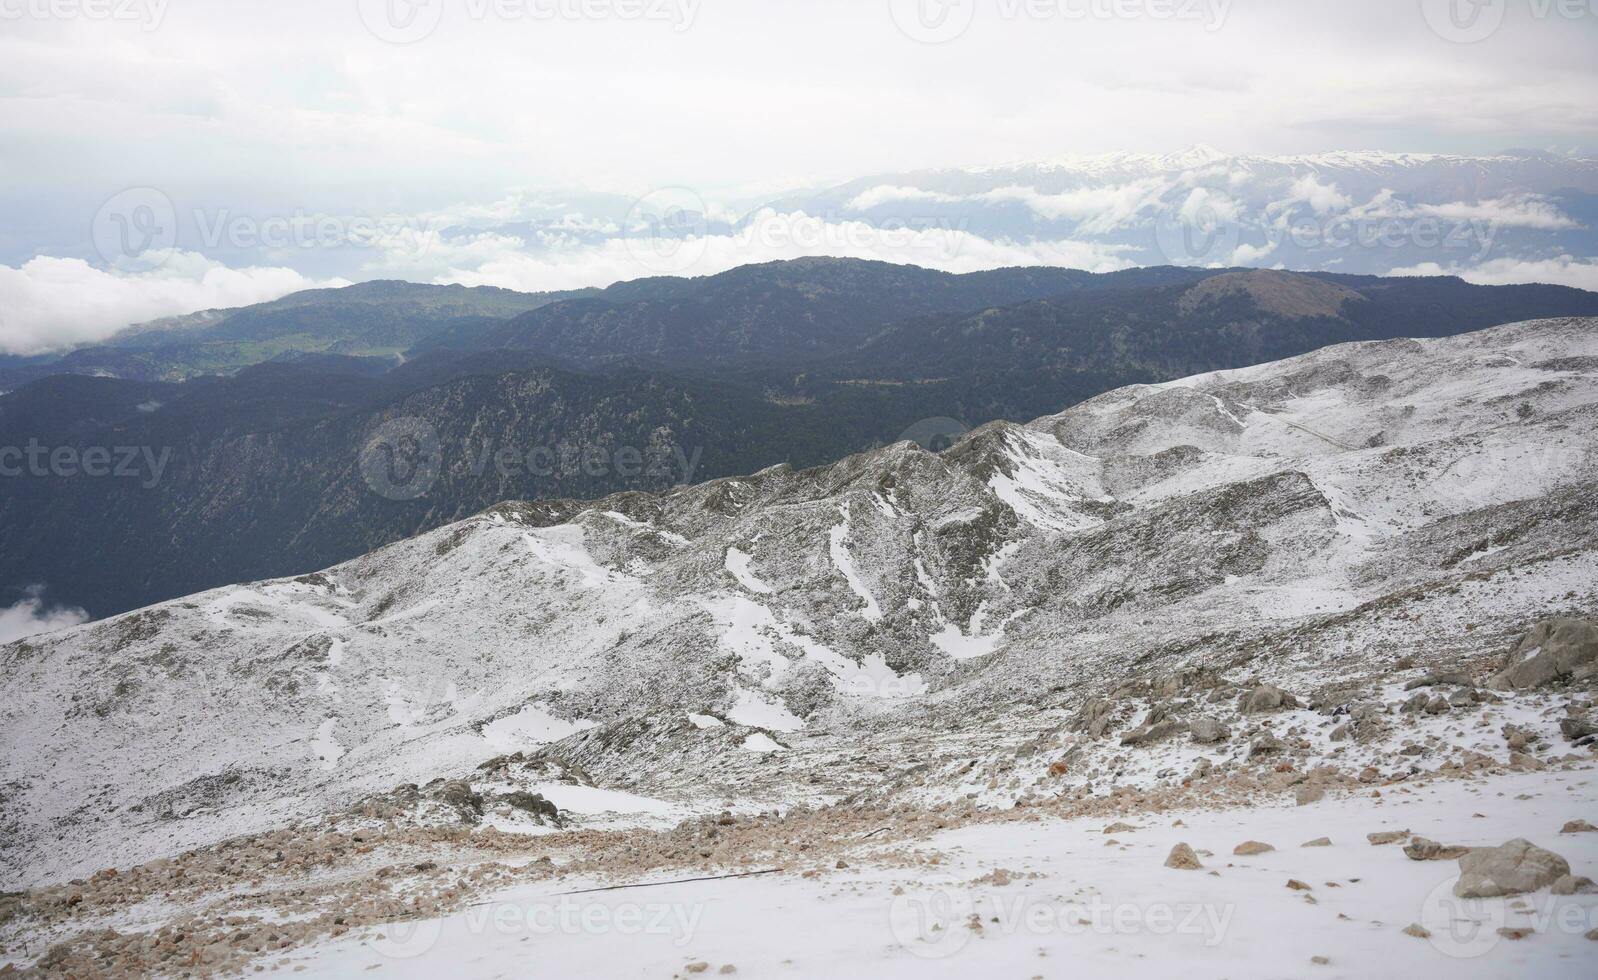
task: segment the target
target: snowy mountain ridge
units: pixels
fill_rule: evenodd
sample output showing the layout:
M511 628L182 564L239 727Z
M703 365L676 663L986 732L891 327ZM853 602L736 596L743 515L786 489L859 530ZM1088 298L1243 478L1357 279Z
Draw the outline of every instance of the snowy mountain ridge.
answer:
M1397 698L1402 672L1455 664L1485 672L1539 618L1598 611L1594 434L1598 429L1598 320L1554 320L1510 325L1454 338L1342 345L1274 364L1119 390L1027 425L989 424L938 456L906 442L801 473L783 467L652 496L632 493L594 502L512 503L310 576L222 588L3 648L6 885L53 880L317 816L389 793L396 785L465 778L536 790L584 825L666 821L719 809L835 803L865 791L879 801L972 799L993 806L1109 783L1162 784L1199 763L1245 766L1266 734L1291 751L1334 753L1332 726L1355 704ZM1269 681L1299 697L1264 736L1234 712L1232 695ZM1137 756L1138 733L1202 715L1230 729L1218 739ZM1537 697L1511 693L1501 708L1520 723L1558 730ZM1397 749L1375 736L1347 749L1349 766ZM1442 738L1447 714L1419 723Z

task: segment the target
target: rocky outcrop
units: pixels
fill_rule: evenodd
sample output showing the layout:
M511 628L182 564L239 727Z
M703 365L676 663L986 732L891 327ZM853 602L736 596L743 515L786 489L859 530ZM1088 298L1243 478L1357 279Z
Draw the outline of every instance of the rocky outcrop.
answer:
M1246 715L1299 707L1299 701L1288 693L1273 685L1263 684L1245 693L1239 700L1239 710Z
M1488 686L1497 690L1528 690L1563 682L1586 679L1598 675L1598 623L1572 618L1556 618L1540 622L1529 631L1506 660L1502 669L1488 681Z
M1192 720L1189 724L1189 730L1193 741L1198 744L1212 744L1220 742L1229 737L1229 730L1225 724L1215 719L1207 717L1200 717Z
M1453 889L1455 895L1462 898L1491 898L1530 892L1553 885L1558 880L1570 874L1569 864L1560 856L1537 846L1524 839L1514 839L1498 847L1473 849L1459 859L1461 874Z

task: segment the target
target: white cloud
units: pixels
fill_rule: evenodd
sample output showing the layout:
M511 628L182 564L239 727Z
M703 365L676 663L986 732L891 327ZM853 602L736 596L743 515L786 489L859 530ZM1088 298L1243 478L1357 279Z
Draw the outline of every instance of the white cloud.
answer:
M160 269L138 273L104 271L80 259L39 256L18 267L0 265L0 353L35 354L103 340L129 324L211 308L233 307L272 300L300 289L345 284L343 280L316 282L289 268L257 267L233 269L193 253L178 252Z
M1340 191L1334 183L1324 184L1312 173L1295 180L1285 198L1270 205L1268 210L1290 212L1295 204L1306 204L1318 215L1325 215L1335 211L1345 211L1353 205L1351 199Z
M882 227L859 221L832 222L800 212L781 213L768 209L755 214L747 225L731 233L703 236L655 252L656 243L642 239L619 239L530 253L507 241L499 255L484 255L485 243L478 239L458 257L469 260L434 278L439 282L497 286L528 291L573 288L661 274L695 276L715 274L745 264L813 256L844 257L913 264L954 273L1023 265L1047 265L1101 272L1130 267L1122 246L1066 240L1020 243L993 241L955 227L902 228ZM449 245L442 243L433 258L454 258Z
M1035 213L1050 220L1072 220L1080 222L1078 231L1085 234L1103 234L1130 224L1145 209L1158 206L1162 196L1172 185L1165 181L1151 179L1124 184L1082 188L1055 194L1045 194L1032 187L1011 185L974 195L971 199L991 202L1014 201L1023 203Z
M1473 203L1459 202L1440 205L1421 205L1415 209L1420 214L1459 222L1487 222L1498 226L1546 230L1568 230L1582 227L1579 223L1562 213L1551 199L1535 194L1522 194Z
M865 211L884 204L907 202L956 203L966 199L959 196L912 187L891 185L877 185L862 192L848 202L846 208L853 211Z
M1248 266L1256 263L1274 253L1280 241L1269 241L1261 246L1255 246L1244 243L1238 246L1234 251L1229 264L1237 266Z
M64 607L47 608L42 601L42 588L29 589L24 598L10 607L0 608L0 645L43 633L75 626L87 621L89 616L81 609Z
M1392 270L1389 274L1393 276L1425 276L1454 275L1473 283L1485 285L1504 285L1530 283L1543 283L1568 286L1598 292L1598 259L1580 259L1566 255L1557 258L1541 260L1497 259L1470 267L1444 267L1434 262Z
M1222 223L1235 224L1241 220L1242 214L1241 204L1225 194L1201 186L1192 190L1178 210L1178 214L1187 225L1194 226L1204 224L1213 221Z

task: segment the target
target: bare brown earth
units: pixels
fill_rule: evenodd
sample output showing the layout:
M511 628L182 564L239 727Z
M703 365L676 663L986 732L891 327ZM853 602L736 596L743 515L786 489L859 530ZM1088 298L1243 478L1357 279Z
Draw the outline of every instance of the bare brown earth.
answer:
M1344 286L1310 277L1268 270L1251 270L1220 275L1205 280L1184 293L1179 304L1183 312L1189 312L1205 302L1234 293L1244 293L1250 296L1261 310L1289 317L1338 317L1346 301L1364 298L1359 293Z
M1441 779L1472 779L1521 768L1480 755L1419 776L1383 779L1370 770L1355 775L1329 765L1302 772L1288 762L1185 780L1181 785L1143 790L1124 787L1100 796L1076 789L1047 801L994 812L962 802L924 809L854 805L751 815L725 813L688 820L669 830L580 831L533 837L466 825L417 827L373 820L359 809L292 828L240 838L129 868L103 870L85 879L0 898L0 954L38 958L25 974L80 977L163 975L199 977L283 969L289 952L312 943L348 934L375 939L383 923L448 915L507 887L535 881L571 881L574 888L673 877L727 875L769 869L809 877L829 875L843 863L932 868L943 860L938 851L906 847L945 829L977 823L1147 816L1175 810L1226 809L1273 803L1306 787L1337 793L1376 794ZM111 925L137 915L161 923L151 930L119 931ZM1591 763L1591 756L1568 755L1547 763L1560 769Z

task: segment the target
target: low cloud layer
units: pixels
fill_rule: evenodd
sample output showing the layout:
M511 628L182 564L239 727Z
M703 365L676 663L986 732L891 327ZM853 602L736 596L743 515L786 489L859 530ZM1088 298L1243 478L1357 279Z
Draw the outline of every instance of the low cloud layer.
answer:
M191 252L178 252L159 269L138 273L121 273L100 269L80 259L39 256L18 267L0 265L0 353L33 355L101 341L130 324L212 308L236 307L272 300L291 292L321 285L342 285L343 281L317 282L288 267L231 268Z
M44 633L75 626L87 621L89 616L81 609L62 607L47 608L42 598L42 589L33 589L21 600L9 607L0 608L0 645Z
M526 252L518 240L486 235L450 243L436 242L427 257L430 262L462 260L435 278L436 282L495 286L530 291L600 285L653 275L699 276L715 274L741 265L814 256L842 257L904 263L959 273L1012 266L1051 265L1105 273L1134 265L1121 246L1071 240L1009 242L990 240L955 227L887 228L864 222L826 220L803 213L766 210L755 215L746 225L728 233L701 235L680 241L629 237L544 251Z
M1543 283L1568 286L1598 292L1598 261L1580 259L1568 255L1550 259L1537 260L1500 259L1465 268L1444 266L1437 263L1429 263L1393 270L1392 276L1424 276L1455 275L1469 282L1485 285L1505 285L1525 283Z

